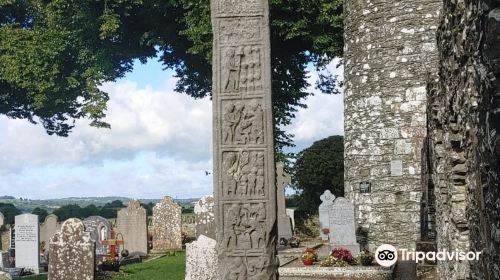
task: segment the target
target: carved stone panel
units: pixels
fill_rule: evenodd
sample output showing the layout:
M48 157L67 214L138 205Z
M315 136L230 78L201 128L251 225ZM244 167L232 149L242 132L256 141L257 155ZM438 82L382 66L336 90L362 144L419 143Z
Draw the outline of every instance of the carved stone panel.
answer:
M257 18L253 17L242 20L238 18L225 18L220 20L218 28L218 34L221 45L226 45L239 46L246 43L252 43L260 40L261 36L261 20Z
M246 46L226 47L222 48L221 53L221 82L223 93L253 92L262 90L261 56L261 46L257 45L244 45Z
M259 203L226 203L223 205L224 209L224 218L223 245L233 254L241 254L246 255L250 253L262 253L265 248L267 239L266 218L266 205L263 201Z
M223 188L222 198L263 198L267 196L266 184L264 175L265 165L265 157L263 151L248 151L230 151L224 152L222 156L223 160L222 165L222 190Z
M264 114L262 106L262 101L259 99L252 99L250 100L242 100L236 101L228 100L222 102L222 144L227 145L244 145L248 144L255 145L261 145L265 143L264 126Z
M236 0L220 0L218 3L218 12L221 14L230 14L234 15L254 13L263 13L263 6L260 0L248 0L244 1Z

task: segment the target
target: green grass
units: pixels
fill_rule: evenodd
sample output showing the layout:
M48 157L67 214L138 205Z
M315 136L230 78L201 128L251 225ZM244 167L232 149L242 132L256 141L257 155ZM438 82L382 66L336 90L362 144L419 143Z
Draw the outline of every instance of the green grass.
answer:
M175 256L166 256L146 262L135 264L133 264L121 267L121 271L126 275L114 277L113 280L183 280L185 276L185 252L177 252ZM47 280L47 275L40 275L38 276L33 276L22 278L24 280Z
M167 256L147 262L125 266L120 269L128 275L115 277L112 280L183 280L185 275L185 252L177 252L176 256Z

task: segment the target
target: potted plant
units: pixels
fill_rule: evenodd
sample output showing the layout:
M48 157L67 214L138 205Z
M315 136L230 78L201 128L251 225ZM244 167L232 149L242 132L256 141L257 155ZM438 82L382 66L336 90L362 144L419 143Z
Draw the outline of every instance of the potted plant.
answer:
M317 261L318 256L316 251L315 250L311 248L307 248L303 253L301 257L303 264L307 266L312 265L313 265L315 261Z

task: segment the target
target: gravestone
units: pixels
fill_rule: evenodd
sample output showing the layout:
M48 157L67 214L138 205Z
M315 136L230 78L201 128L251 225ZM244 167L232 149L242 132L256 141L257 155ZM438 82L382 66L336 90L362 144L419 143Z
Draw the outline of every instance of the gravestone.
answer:
M211 15L213 35L213 80L214 167L214 190L216 202L217 237L220 279L275 279L278 266L276 255L277 233L277 217L275 167L271 86L269 7L267 0L249 0L245 1L223 0L211 0Z
M0 226L1 228L4 224L5 218L3 214L3 213L0 212Z
M279 240L283 239L289 239L293 236L292 225L290 218L287 214L286 210L285 189L286 185L291 184L291 176L284 171L284 164L281 162L276 163L277 199L278 211L277 215L278 221L278 234Z
M360 245L356 241L356 234L355 211L354 206L348 199L341 197L335 199L330 211L330 243L333 248L345 248L351 251L352 255L355 256L359 254L360 250Z
M147 256L147 218L146 211L140 204L139 200L131 200L127 208L123 208L118 211L116 224L117 232L122 234L125 243L124 248L129 251L130 255L134 255Z
M85 227L85 231L90 233L90 237L96 244L96 256L99 260L103 256L108 254L107 246L101 242L110 238L111 230L112 229L111 224L106 218L99 216L91 216L83 220L83 223Z
M286 208L286 214L290 219L292 226L292 232L294 232L295 228L295 219L294 215L295 209L290 208Z
M216 239L215 231L216 231L214 207L215 207L215 199L211 196L204 196L195 204L194 209L196 224L196 239L201 235L203 235L212 239Z
M8 268L12 265L10 265L9 256L9 252L1 251L0 254L0 269L7 268Z
M48 249L49 242L51 237L60 229L60 223L58 222L58 218L55 214L51 214L46 217L44 222L40 225L40 240L44 245L45 249Z
M181 219L181 213L182 211L181 206L174 202L171 197L166 196L162 201L156 204L153 208L153 251L157 253L176 250L180 250L182 246Z
M16 268L23 268L28 269L34 273L39 275L39 223L37 215L29 214L23 214L15 216L15 240Z
M53 280L93 280L95 268L95 244L91 237L89 232L85 231L85 227L82 221L74 218L70 218L63 223L61 229L53 235L49 242L49 253L50 259L48 269L48 279Z
M207 237L201 234L196 241L186 244L186 273L185 280L218 280L217 273L218 269L217 260L216 241L214 239Z
M319 230L320 232L320 236L322 240L328 240L329 234L324 232L327 228L329 232L330 230L330 211L333 205L335 199L335 195L334 195L329 191L331 190L325 190L323 194L320 197L320 198L322 202L319 207L319 220L320 226Z

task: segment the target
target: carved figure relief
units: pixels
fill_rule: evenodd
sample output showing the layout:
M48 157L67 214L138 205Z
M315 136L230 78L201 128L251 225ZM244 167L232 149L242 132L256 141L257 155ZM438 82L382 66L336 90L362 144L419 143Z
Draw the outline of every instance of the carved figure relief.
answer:
M249 102L241 101L236 102L230 101L223 103L222 122L222 143L227 145L228 144L247 145L245 144L264 144L264 117L261 102L254 99Z
M227 271L226 277L223 279L232 280L259 280L266 279L267 275L265 270L268 263L267 257L230 257L229 269Z
M224 238L223 245L230 251L245 251L265 248L267 235L265 226L266 212L265 204L263 202L259 203L247 203L243 204L235 203L225 205L226 209L224 219Z
M226 14L230 14L255 13L262 12L262 6L260 0L247 0L243 1L239 0L223 0L219 1L219 13Z
M223 49L222 54L222 85L223 93L252 92L262 90L261 71L261 56L260 47L256 46L242 46L238 47L228 47Z
M225 152L223 155L223 168L222 172L223 182L223 197L250 197L261 198L266 196L264 177L264 153L259 151L244 151L240 152Z
M244 20L237 18L235 19L221 19L219 22L219 39L221 44L226 45L239 45L245 43L252 43L261 40L260 35L260 25L261 23L259 19L251 19L245 18Z

